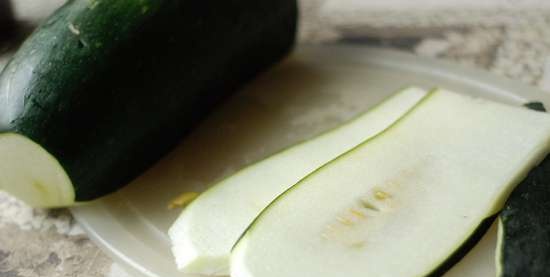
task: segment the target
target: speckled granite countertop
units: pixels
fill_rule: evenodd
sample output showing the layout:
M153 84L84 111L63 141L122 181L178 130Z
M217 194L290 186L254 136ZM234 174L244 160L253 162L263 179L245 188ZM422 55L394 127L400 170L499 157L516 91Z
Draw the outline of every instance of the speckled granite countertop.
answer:
M439 1L425 0L414 1L415 5L396 5L400 3L412 3L406 0L392 0L393 6L361 0L302 0L303 19L301 23L300 40L305 43L330 43L339 42L372 45L396 48L419 55L430 56L476 67L535 86L550 93L550 3L535 0L513 1L492 0L478 4L474 1L450 1L445 4L433 4ZM0 191L0 277L51 277L64 276L95 277L101 276L126 277L126 273L116 265L91 242L67 210L44 210L32 209ZM22 1L17 8L28 25L44 16L44 9L34 8L38 15L24 14L26 0ZM9 48L0 49L0 68L9 56ZM48 0L53 6L63 0Z

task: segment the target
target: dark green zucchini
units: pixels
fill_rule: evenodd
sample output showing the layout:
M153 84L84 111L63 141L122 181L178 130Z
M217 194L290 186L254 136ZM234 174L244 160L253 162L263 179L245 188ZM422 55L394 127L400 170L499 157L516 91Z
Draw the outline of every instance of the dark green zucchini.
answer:
M57 11L26 41L0 76L0 176L5 176L0 187L36 206L67 206L75 202L92 200L119 189L143 172L177 144L214 106L260 72L279 60L290 51L294 41L297 17L297 5L295 0L240 0L212 1L190 0L72 0ZM28 160L29 156L36 155L43 172L37 172ZM41 178L49 174L51 178Z
M504 277L533 277L550 276L550 158L546 157L516 188L508 199L500 216L499 233L497 252L497 275ZM546 111L541 102L534 102L525 105L532 110Z

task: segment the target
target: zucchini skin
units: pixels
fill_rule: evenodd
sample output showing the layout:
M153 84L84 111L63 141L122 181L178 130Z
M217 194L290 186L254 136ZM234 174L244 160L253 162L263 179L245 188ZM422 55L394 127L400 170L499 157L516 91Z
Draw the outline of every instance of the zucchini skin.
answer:
M243 0L214 1L186 0L72 0L57 11L26 41L0 76L0 132L14 132L24 135L36 142L58 159L72 181L77 201L89 201L115 191L135 178L169 151L218 103L256 75L286 55L294 44L297 16L297 4L295 0L271 0L265 1Z
M516 188L508 199L500 216L502 227L502 235L500 251L500 260L496 261L501 265L501 277L531 277L550 276L550 157L546 157ZM542 103L527 103L526 107L540 111L546 111Z
M550 190L549 180L550 172L550 160L548 156L538 167L534 169L524 181L513 192L500 216L503 229L500 259L502 277L527 277L550 276Z

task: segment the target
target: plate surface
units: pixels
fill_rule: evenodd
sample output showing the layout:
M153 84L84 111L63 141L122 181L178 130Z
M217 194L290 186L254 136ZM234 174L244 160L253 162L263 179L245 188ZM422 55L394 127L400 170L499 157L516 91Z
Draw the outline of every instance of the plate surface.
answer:
M438 86L458 92L482 97L514 105L518 105L533 100L539 100L550 106L550 95L512 81L499 78L484 72L389 50L334 45L330 46L299 46L290 58L258 79L226 103L157 165L120 192L88 205L73 208L72 212L97 244L136 277L192 277L180 273L176 270L171 253L167 230L182 209L168 210L167 205L172 198L184 192L205 190L210 184L248 164L258 160L287 146L308 138L337 125L368 109L397 90L406 86L415 85L429 89ZM490 231L465 259L445 275L479 277L494 276L494 253L496 229L494 225Z

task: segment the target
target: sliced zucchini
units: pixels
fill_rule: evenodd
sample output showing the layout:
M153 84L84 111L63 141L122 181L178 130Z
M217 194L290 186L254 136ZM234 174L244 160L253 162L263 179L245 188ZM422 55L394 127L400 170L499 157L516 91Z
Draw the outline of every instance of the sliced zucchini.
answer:
M532 170L526 179L521 182L509 197L499 218L499 227L496 257L497 276L506 277L529 277L550 276L550 157L546 157L542 163ZM546 111L541 103L530 103L525 105L531 109Z
M22 158L18 155L27 150L13 150L12 157L22 159L14 162L21 168L13 172L0 171L0 176L12 175L11 183L4 182L4 188L29 203L41 207L64 206L96 199L119 189L141 174L175 146L223 99L260 73L284 57L291 49L294 41L297 17L297 0L236 1L166 0L73 0L68 2L49 18L29 37L0 75L0 134L16 133L31 140L53 156L52 164L33 172L46 172L60 165L71 182L51 183L48 175L33 175L33 180L39 181L49 193L65 191L65 185L72 185L73 200L68 202L65 194L39 200L41 194L33 194L35 184L26 176L15 176L35 169L22 170L24 162L35 157ZM0 157L0 163L10 162L6 157ZM2 164L0 169L8 169L11 165Z
M410 112L388 129L314 172L280 196L261 213L235 247L231 259L231 277L297 277L432 276L440 276L472 246L472 240L487 228L480 228L499 212L508 194L545 155L550 149L550 116L540 113L438 90L433 92Z
M240 171L219 183L203 194L187 207L170 229L169 234L173 244L172 248L178 266L183 272L216 275L226 275L229 271L229 258L231 249L241 235L262 210L282 192L319 167L341 154L382 131L407 112L426 96L426 91L416 88L409 88L400 92L354 120L340 127L307 141L287 149Z

